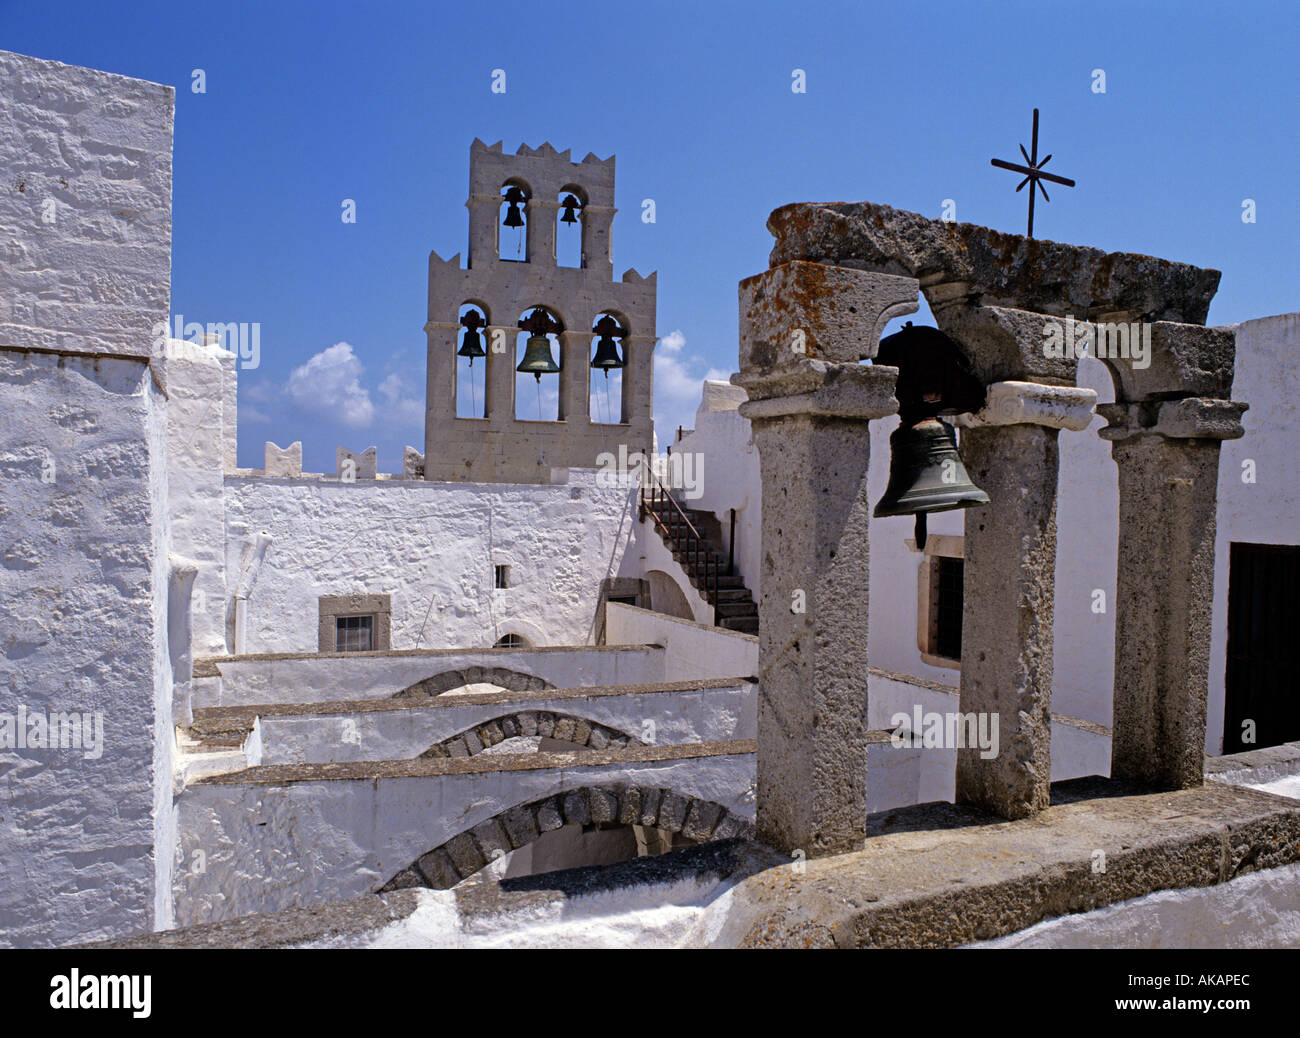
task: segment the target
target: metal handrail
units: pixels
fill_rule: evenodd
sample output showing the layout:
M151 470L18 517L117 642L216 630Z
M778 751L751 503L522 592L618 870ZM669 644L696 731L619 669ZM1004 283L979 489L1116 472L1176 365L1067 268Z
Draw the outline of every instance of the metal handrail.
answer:
M641 486L641 519L645 519L647 512L653 517L654 525L668 537L672 550L676 551L677 531L684 527L686 534L687 547L684 552L697 572L703 570L706 598L713 607L714 615L713 620L714 626L719 626L719 560L716 553L709 554L708 543L696 528L680 505L660 482L657 476L652 475L651 487ZM673 506L667 512L667 519L660 515L656 507L661 500ZM700 550L705 552L704 566L700 565Z

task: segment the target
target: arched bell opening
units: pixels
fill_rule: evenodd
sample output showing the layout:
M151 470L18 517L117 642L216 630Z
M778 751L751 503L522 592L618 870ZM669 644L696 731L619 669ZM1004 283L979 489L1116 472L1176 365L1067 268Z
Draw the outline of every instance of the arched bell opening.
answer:
M627 421L624 394L624 383L631 330L626 317L618 311L606 310L596 315L592 323L591 351L588 358L589 370L589 416L592 424L623 424Z
M475 299L462 304L458 310L454 375L454 394L456 402L456 415L460 418L486 418L486 384L489 311L485 304Z
M569 184L562 188L556 198L557 206L555 240L555 257L557 266L580 268L585 266L583 249L585 228L583 216L587 202L587 194L579 185Z
M564 324L557 312L543 304L524 310L517 323L519 330L516 340L516 372L514 402L514 417L519 420L544 421L561 421L564 416L558 377L564 360L563 341Z
M930 514L988 505L988 495L971 481L961 460L955 416L977 412L984 406L986 392L962 346L936 327L918 326L908 320L900 330L881 338L874 363L899 368L895 394L899 404L899 424L889 437L889 483L873 511L874 518L913 516L916 549L925 549Z
M528 204L533 195L528 183L520 178L513 177L504 182L500 190L501 199L497 229L499 259L514 262L526 262L529 258L529 226L532 214Z

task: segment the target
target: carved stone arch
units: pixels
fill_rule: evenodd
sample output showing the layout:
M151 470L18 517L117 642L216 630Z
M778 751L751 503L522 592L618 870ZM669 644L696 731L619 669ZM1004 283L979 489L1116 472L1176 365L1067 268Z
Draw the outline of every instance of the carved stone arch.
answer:
M393 698L428 696L437 696L453 689L480 683L493 684L511 691L540 691L556 688L554 684L538 676L502 667L471 666L466 668L445 671L417 682L394 694Z
M537 710L520 710L482 722L432 745L418 756L426 758L471 757L510 738L539 736L577 744L596 750L644 745L641 740L613 727L595 721L559 711Z
M379 888L378 892L415 887L448 889L482 869L492 861L539 839L544 833L572 824L615 824L653 827L700 842L754 836L754 822L714 802L665 788L622 784L613 786L581 786L509 809L464 831L418 857Z

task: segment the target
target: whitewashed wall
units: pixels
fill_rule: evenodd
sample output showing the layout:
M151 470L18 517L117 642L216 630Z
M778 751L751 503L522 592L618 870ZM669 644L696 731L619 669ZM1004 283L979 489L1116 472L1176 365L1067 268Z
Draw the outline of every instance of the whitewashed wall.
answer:
M490 646L507 633L519 634L533 645L585 644L592 640L601 581L607 577L639 575L626 553L635 519L634 491L597 488L594 470L570 470L568 485L551 486L358 480L349 484L332 480L235 475L226 477L227 568L237 567L244 544L261 530L273 538L248 604L248 652L304 652L318 649L318 597L358 592L392 595L392 649ZM512 586L501 591L493 588L493 566L509 565Z
M164 368L150 366L151 330L166 319L169 287L172 96L171 88L0 51L0 163L6 184L0 196L0 470L4 491L0 498L0 714L74 712L103 718L102 754L88 760L83 749L2 748L0 757L0 945L32 946L114 936L170 924L171 868L176 826L171 797L171 688L166 639L167 561Z
M758 637L701 624L611 601L606 606L606 642L610 645L633 645L652 644L664 646L664 681L679 681L697 678L719 678L753 676L758 672Z
M1300 488L1297 484L1300 450L1300 406L1296 392L1295 358L1300 354L1300 312L1249 320L1237 326L1236 369L1232 398L1251 404L1242 421L1246 436L1223 444L1219 472L1213 623L1210 664L1207 747L1212 754L1222 750L1225 689L1229 547L1233 541L1281 545L1300 545ZM1255 461L1256 483L1243 483L1243 461ZM1277 695L1295 695L1294 688L1274 690Z

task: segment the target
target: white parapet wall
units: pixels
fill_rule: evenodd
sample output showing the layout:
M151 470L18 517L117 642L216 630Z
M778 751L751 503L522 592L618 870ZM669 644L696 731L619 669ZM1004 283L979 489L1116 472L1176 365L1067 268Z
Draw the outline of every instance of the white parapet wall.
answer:
M183 926L371 893L425 853L515 807L586 787L616 788L623 783L658 788L709 801L746 817L753 817L753 742L642 749L617 754L539 754L511 757L263 768L202 782L187 789L181 803L185 867L178 870L175 890L177 919Z
M382 703L383 709L344 708L295 712L263 711L258 713L261 762L266 765L344 761L413 759L437 744L462 739L451 755L473 756L487 748L476 734L466 751L463 736L483 725L540 713L575 719L646 745L674 745L755 738L755 683L743 682L684 682L624 687L479 694L446 695L432 699L406 698ZM593 749L604 749L605 736L591 743Z
M168 583L165 364L152 364L152 329L166 321L169 289L172 89L123 77L0 51L0 164L7 172L0 208L6 258L0 269L0 526L4 531L0 582L0 946L35 946L118 935L171 925L169 887L177 830L172 800L171 671L166 633Z
M601 585L606 578L640 575L633 559L624 560L636 519L634 490L597 487L595 470L571 470L561 485L468 484L413 481L234 475L226 477L227 568L234 571L250 541L264 531L273 539L247 603L247 652L309 652L318 649L319 602L322 597L355 594L391 596L391 649L410 649L492 644L510 634L534 646L592 643ZM504 567L505 588L496 587L497 567Z
M671 681L756 675L758 671L758 640L756 636L719 628L616 602L608 602L606 606L606 644L611 645L658 644L666 649L664 679Z
M397 651L348 654L270 654L204 659L196 667L195 707L238 706L290 703L299 704L389 698L419 682L476 668L535 676L555 688L640 684L665 681L665 649L654 644L607 646L559 646L543 649L473 649ZM501 684L489 674L467 683Z

